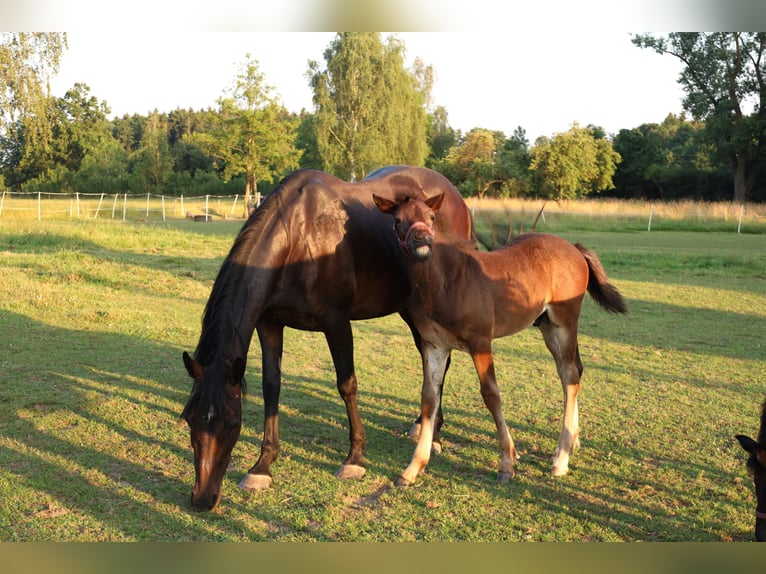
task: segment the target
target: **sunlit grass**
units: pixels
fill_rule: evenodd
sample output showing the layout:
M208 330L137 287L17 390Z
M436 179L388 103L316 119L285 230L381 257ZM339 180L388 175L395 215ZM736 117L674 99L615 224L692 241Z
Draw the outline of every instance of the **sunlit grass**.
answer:
M179 356L196 345L202 312L214 278L240 225L228 222L123 223L82 221L0 223L0 484L0 540L458 541L560 541L565 540L718 541L751 539L754 495L734 433L755 434L766 369L766 292L763 273L766 257L762 236L715 233L568 231L565 236L595 249L631 307L628 316L607 316L588 299L582 310L580 348L585 369L581 397L582 449L573 456L571 474L558 480L550 476L550 460L561 425L562 395L554 364L535 328L495 342L496 366L506 417L522 457L511 485L496 484L497 444L493 422L480 397L475 371L467 354L455 353L445 389L444 449L412 489L397 490L391 482L411 458L413 445L405 434L418 409L421 375L419 360L407 328L398 316L354 323L360 408L368 436L366 478L351 483L332 477L347 451L347 421L323 335L286 330L280 421L282 445L271 489L253 495L235 487L258 455L262 425L259 348L252 346L246 377L249 385L244 412L245 425L223 488L223 503L214 513L194 514L187 503L194 477L188 431L178 419L190 386Z

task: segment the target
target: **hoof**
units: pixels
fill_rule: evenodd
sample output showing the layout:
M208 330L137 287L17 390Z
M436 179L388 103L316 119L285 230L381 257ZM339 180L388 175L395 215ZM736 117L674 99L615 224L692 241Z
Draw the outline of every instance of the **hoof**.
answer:
M569 471L568 465L564 466L553 466L551 471L553 476L562 476L566 475Z
M510 482L512 479L514 475L513 471L509 472L498 472L498 474L497 478L498 482L502 484L506 484Z
M240 489L248 491L257 491L266 489L270 487L272 483L272 477L267 475L261 475L247 474L238 485Z
M341 479L360 479L366 474L366 470L363 466L357 465L349 465L342 465L335 474L335 477Z
M407 479L402 476L399 476L395 482L396 487L403 488L405 488L413 485L415 483L414 482Z
M418 440L420 435L421 429L421 424L415 421L410 428L408 434L411 440L416 441Z
M434 454L440 455L442 452L442 445L441 441L433 441L432 444L431 448L431 452Z

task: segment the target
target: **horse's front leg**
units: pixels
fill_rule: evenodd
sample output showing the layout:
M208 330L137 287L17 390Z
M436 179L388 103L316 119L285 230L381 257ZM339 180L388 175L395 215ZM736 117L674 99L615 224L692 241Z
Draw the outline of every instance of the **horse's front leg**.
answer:
M442 406L443 391L446 374L449 369L451 358L448 356L439 391L440 398L433 436L432 447L432 451L437 454L440 454L442 450L442 445L440 437L440 431L444 421ZM410 328L416 346L422 358L422 339L407 311L400 311L400 315ZM422 423L422 417L419 415L410 428L408 434L413 441L417 442L420 435Z
M396 486L408 486L414 483L417 477L423 470L429 462L441 396L441 385L450 354L450 349L439 347L424 341L422 345L423 383L421 394L421 412L420 417L421 427L419 436L413 457L410 463L396 482Z
M278 415L281 380L281 361L283 349L284 329L282 325L262 320L257 323L256 327L262 351L262 391L264 402L264 429L260 457L239 484L239 487L245 490L259 490L267 488L271 485L272 481L270 466L277 459L279 450Z
M354 367L353 342L353 335L350 321L342 321L325 331L325 335L332 357L336 372L338 392L345 403L349 425L349 435L350 447L348 455L335 474L336 477L346 479L357 479L363 477L366 472L363 461L363 455L366 444L366 435L359 412L357 396L357 380Z
M514 464L518 459L518 455L503 414L501 398L496 379L491 341L487 341L478 348L471 351L472 358L480 381L481 395L486 406L492 415L496 426L500 453L500 458L498 470L498 481L507 482L514 477Z

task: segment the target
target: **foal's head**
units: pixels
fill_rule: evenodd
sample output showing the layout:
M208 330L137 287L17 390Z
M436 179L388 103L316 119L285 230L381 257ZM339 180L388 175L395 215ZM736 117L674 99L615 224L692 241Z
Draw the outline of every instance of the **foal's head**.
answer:
M762 410L761 425L758 441L744 435L735 435L740 444L750 455L747 462L747 467L753 477L755 486L757 503L756 510L756 523L755 536L757 541L766 541L766 402L764 402Z
M402 248L417 260L424 260L430 257L434 240L434 231L433 226L436 212L441 206L445 194L441 194L424 200L408 196L392 201L373 194L373 200L381 212L394 216L394 230Z
M192 448L194 453L195 481L190 502L194 509L204 511L213 509L220 501L223 478L229 463L232 451L240 435L242 419L242 395L244 391L244 362L238 358L230 369L205 368L185 352L183 358L187 371L194 381L191 394L181 416L189 425Z

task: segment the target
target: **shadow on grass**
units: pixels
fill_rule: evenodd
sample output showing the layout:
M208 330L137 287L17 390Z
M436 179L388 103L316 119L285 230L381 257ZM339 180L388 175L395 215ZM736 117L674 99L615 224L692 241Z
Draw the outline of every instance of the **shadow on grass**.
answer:
M7 311L0 311L0 347L8 348L13 340L14 353L2 361L4 382L0 390L0 430L0 463L12 489L4 494L6 506L21 514L2 527L2 540L203 540L217 538L208 523L191 513L188 502L194 475L187 429L178 425L178 417L188 393L179 350L124 335L98 334L98 347L92 347L92 333L55 328ZM29 348L18 334L29 335L43 330L46 342L45 349ZM26 497L14 500L13 483L36 493L31 501ZM48 515L45 508L36 508L47 496L55 501L56 508L65 509Z

